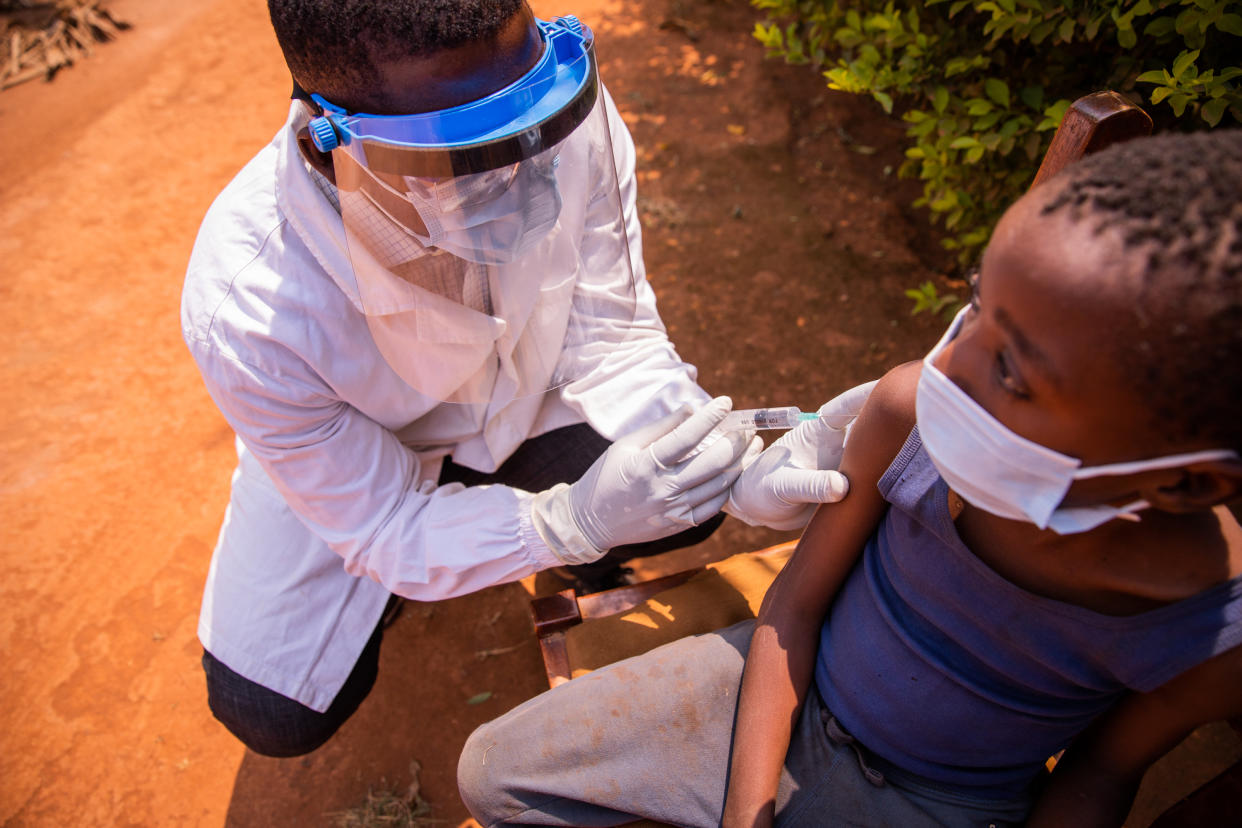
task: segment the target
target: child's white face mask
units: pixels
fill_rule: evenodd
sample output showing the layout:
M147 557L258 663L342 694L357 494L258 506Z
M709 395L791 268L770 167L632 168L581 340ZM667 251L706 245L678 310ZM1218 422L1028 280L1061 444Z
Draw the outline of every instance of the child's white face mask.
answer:
M1116 517L1138 520L1137 512L1151 505L1142 499L1118 507L1106 504L1081 507L1057 508L1074 481L1087 478L1122 475L1181 466L1198 461L1237 458L1235 451L1221 449L1179 454L1138 461L1086 467L1079 461L1015 434L985 410L932 363L961 329L968 307L961 310L940 341L925 358L917 389L916 414L921 439L933 464L949 486L969 503L999 517L1023 521L1064 534L1088 531Z

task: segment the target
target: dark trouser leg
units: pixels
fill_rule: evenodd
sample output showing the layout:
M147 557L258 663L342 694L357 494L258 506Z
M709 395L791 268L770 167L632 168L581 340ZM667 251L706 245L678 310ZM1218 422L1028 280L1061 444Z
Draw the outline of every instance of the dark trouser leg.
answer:
M440 484L460 482L468 486L489 483L500 483L533 492L544 490L558 483L574 483L612 443L585 423L560 428L526 441L515 452L494 474L481 473L458 465L446 457L439 479ZM719 513L698 526L656 541L614 547L600 561L566 568L592 590L614 585L623 564L631 559L650 556L696 544L708 538L724 520L725 514Z
M209 706L214 716L235 736L254 752L271 757L289 757L309 753L325 743L356 710L369 693L376 679L383 624L382 620L373 633L341 690L329 708L321 713L239 675L204 650L202 659L207 685Z

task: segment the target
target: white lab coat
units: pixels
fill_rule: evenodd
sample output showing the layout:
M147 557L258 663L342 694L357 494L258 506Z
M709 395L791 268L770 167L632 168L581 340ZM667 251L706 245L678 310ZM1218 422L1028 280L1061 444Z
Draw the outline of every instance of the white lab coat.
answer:
M285 126L221 193L204 219L188 268L182 303L183 335L212 397L237 435L238 459L230 501L206 582L198 632L204 647L237 673L317 710L325 710L341 688L381 614L390 592L419 600L442 599L520 578L558 563L530 523L530 493L502 486L435 486L443 456L480 471L493 471L526 439L564 425L585 422L612 439L688 403L697 407L709 397L695 382L696 370L676 355L656 311L654 294L640 271L636 335L592 373L555 391L467 406L438 404L405 384L379 354L358 300L339 215L311 178L293 138L307 116L296 101ZM633 142L610 99L606 98L634 268L643 267L635 195ZM592 195L586 183L561 182L564 216L584 215ZM533 282L565 276L531 273ZM584 248L582 261L597 260Z

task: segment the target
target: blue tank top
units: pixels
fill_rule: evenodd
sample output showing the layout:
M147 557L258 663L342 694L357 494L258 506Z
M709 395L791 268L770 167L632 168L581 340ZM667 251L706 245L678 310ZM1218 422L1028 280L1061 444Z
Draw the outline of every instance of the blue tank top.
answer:
M971 797L1000 798L1021 796L1051 757L1126 692L1153 690L1187 669L1242 642L1242 576L1181 601L1133 616L1108 616L1028 592L1007 581L972 554L959 538L947 507L948 488L931 463L915 428L877 486L891 506L834 602L822 628L814 679L824 702L847 730L885 763Z

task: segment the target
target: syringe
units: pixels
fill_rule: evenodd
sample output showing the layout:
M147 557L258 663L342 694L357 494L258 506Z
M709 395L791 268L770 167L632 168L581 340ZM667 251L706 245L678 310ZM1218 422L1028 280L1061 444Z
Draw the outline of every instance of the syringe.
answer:
M718 427L724 431L748 429L764 430L771 429L793 429L799 422L818 418L818 413L804 413L794 406L736 410L727 415Z

